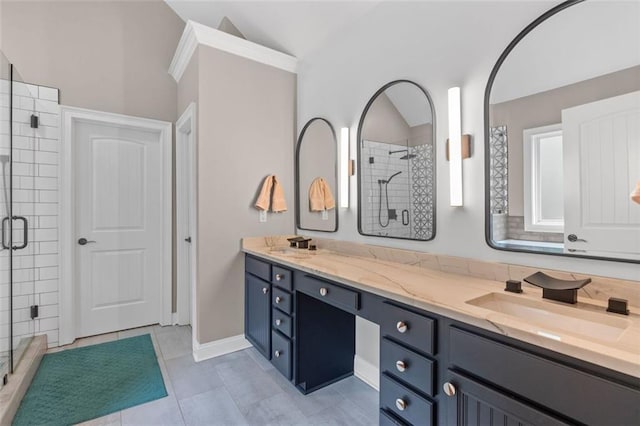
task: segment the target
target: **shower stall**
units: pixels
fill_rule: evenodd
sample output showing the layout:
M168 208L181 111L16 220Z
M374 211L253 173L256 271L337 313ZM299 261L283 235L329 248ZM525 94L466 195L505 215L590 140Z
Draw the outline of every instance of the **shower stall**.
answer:
M363 140L361 149L362 157L361 174L362 172L361 188L364 196L361 208L362 219L361 224L362 230L365 234L410 239L429 239L432 234L432 223L430 215L433 201L432 192L432 184L428 178L433 167L431 146L419 140L413 141L403 140L392 143L368 140Z
M16 368L36 331L35 320L37 305L35 290L36 271L34 235L30 227L35 217L34 204L38 195L35 189L37 172L35 143L37 143L33 127L36 123L35 100L38 96L33 90L38 88L24 83L15 68L0 51L0 173L0 217L1 221L0 274L0 387L5 385Z

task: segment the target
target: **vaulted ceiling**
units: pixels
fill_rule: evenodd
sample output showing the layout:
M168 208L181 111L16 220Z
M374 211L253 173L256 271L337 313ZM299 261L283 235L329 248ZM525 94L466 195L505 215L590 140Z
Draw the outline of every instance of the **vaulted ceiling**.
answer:
M309 53L339 32L347 31L350 25L356 22L377 6L381 1L332 1L326 0L304 1L224 1L164 0L185 21L189 19L216 28L226 15L245 36L249 40L302 59Z

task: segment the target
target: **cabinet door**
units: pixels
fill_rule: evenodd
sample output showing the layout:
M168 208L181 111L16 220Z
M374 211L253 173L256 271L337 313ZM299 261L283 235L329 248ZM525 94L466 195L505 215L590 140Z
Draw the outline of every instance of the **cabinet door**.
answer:
M261 353L268 359L270 359L271 345L271 332L270 328L271 320L271 284L256 277L250 274L245 274L245 336L254 346Z
M449 370L447 376L449 381L444 385L451 384L455 394L446 399L448 415L448 424L463 426L524 425L563 425L567 424L549 415L506 395L466 377Z

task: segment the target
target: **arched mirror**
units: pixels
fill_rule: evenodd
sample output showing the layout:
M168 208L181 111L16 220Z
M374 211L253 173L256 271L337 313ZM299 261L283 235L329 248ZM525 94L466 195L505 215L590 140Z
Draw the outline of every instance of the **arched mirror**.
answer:
M417 240L432 240L435 235L435 125L433 105L427 92L413 81L399 80L387 84L375 93L364 109L358 126L358 183L359 187L358 224L359 232L364 235Z
M297 143L296 158L296 195L297 201L296 218L298 229L328 232L335 232L338 228L337 199L337 142L335 132L331 124L323 118L313 118L306 124L302 130Z
M486 233L488 245L499 249L637 262L640 258L640 187L640 3L625 1L567 1L548 11L519 34L500 57L491 74L485 93Z

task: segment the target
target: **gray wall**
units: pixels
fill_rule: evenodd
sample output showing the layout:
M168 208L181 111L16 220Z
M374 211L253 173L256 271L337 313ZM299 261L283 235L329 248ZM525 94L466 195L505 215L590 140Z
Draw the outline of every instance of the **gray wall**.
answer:
M242 334L244 322L244 262L240 247L241 237L294 233L294 180L293 165L296 125L295 119L296 75L285 71L208 47L199 46L178 88L179 110L183 110L191 100L198 100L198 179L197 199L198 231L197 254L198 263L196 296L197 310L197 341L203 343ZM263 180L269 174L277 175L284 188L288 211L281 213L268 213L267 223L259 223L259 213L253 206Z
M25 81L61 89L61 104L169 121L176 120L176 84L167 72L185 23L161 0L139 1L2 1L2 19L0 27L0 48L19 71Z
M61 105L65 105L174 122L177 117L177 85L167 71L185 24L162 0L134 1L24 1L0 0L0 49L16 67L25 82L59 88ZM173 290L175 311L175 249L173 259ZM173 237L175 247L175 217Z
M508 143L508 206L510 216L524 216L523 189L523 130L525 129L560 123L563 109L635 91L640 89L640 65L631 68L536 94L497 104L491 106L491 126L507 125ZM497 79L499 83L500 74Z
M410 133L408 124L386 94L382 92L375 100L370 107L363 123L362 132L362 139L367 140L401 145L406 146Z

